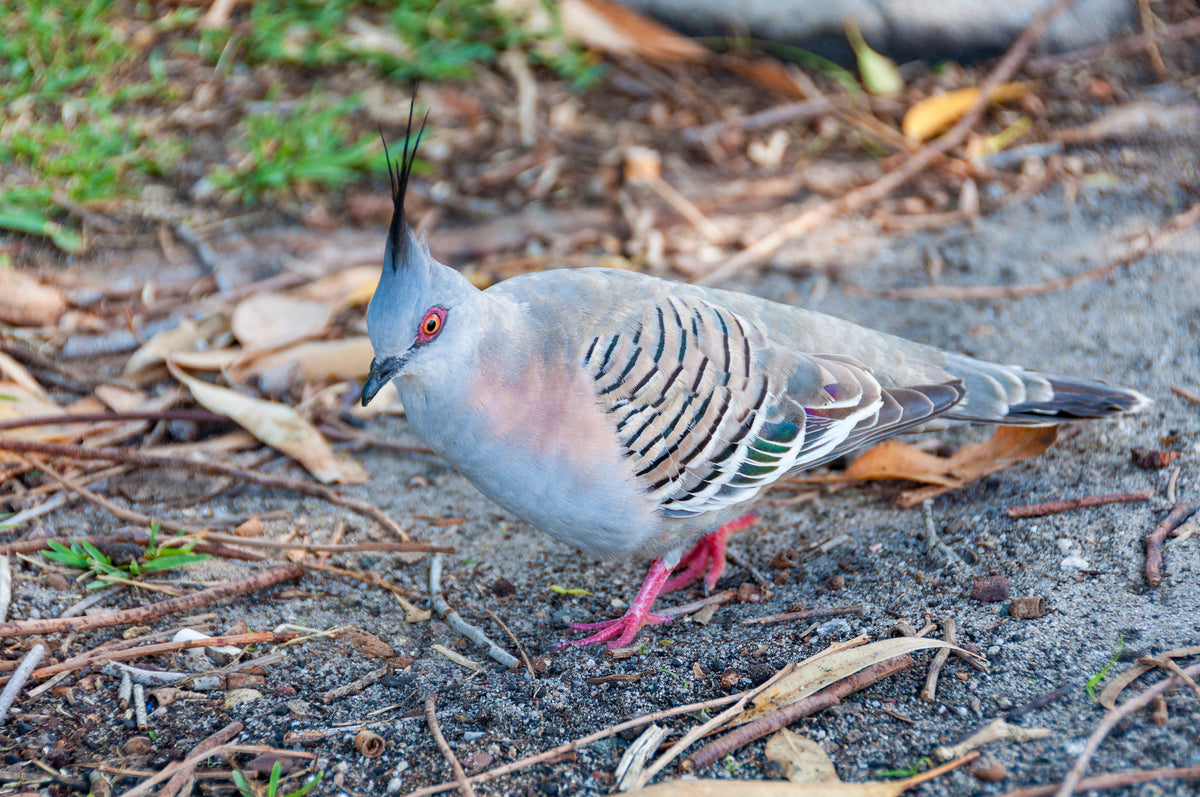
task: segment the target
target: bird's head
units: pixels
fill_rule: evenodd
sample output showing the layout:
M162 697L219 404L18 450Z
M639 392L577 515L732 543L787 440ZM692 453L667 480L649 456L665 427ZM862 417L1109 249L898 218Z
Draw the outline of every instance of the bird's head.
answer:
M388 165L394 208L386 243L382 274L367 311L367 330L374 349L374 357L360 398L364 407L390 380L406 376L438 373L466 343L464 323L471 320L477 290L458 272L436 261L430 253L427 241L413 230L404 213L405 196L425 121L413 137L413 111L411 107L400 163L394 167L388 155Z

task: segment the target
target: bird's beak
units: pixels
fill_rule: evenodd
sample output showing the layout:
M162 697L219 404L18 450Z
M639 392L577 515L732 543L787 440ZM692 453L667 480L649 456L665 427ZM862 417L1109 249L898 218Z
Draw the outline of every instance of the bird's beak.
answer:
M379 391L391 381L403 365L403 358L389 357L382 359L376 358L372 360L367 378L364 383L361 395L361 403L365 408Z

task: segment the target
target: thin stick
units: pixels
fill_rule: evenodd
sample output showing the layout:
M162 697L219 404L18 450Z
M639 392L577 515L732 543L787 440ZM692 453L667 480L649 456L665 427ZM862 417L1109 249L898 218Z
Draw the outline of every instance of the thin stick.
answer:
M39 641L23 658L18 667L9 678L4 690L0 694L0 728L6 723L8 713L17 696L47 650L47 646Z
M942 668L949 657L950 648L942 648L937 651L929 668L924 686L919 695L922 700L931 702L936 698L937 681ZM952 619L946 619L943 623L943 636L945 641L956 645L956 622Z
M487 650L489 656L507 668L515 667L520 661L493 642L481 629L465 621L447 602L441 590L442 554L435 554L430 566L429 582L431 605L455 632L469 639Z
M1200 394L1181 385L1174 385L1169 389L1177 395L1196 404L1200 405Z
M879 662L816 693L742 726L697 750L683 762L682 767L689 771L703 768L751 742L807 716L839 703L843 697L873 684L895 673L911 667L913 663L911 656L903 655Z
M1149 704L1154 698L1181 683L1179 676L1170 676L1147 688L1139 694L1108 712L1097 727L1089 737L1085 748L1055 794L1055 797L1067 797L1076 790L1089 762L1103 740L1119 721ZM1182 672L1190 677L1200 674L1200 664L1195 664Z
M85 541L94 544L129 542L144 545L148 543L150 538L148 533L139 529L122 531L109 535L98 535L62 537L37 537L0 546L0 555L36 552L45 549L50 541L68 545L75 541ZM247 561L262 561L263 557L259 554L228 547L224 545L199 543L193 546L191 550L197 553L206 553L216 556ZM173 548L176 541L184 538L172 537L160 538L160 545L166 548L169 542Z
M184 760L166 767L133 788L123 793L120 797L146 797L158 783L173 777L178 772L192 770L200 761L228 753L249 753L263 755L285 755L293 757L312 758L312 754L303 752L282 750L263 745L247 745L220 744L188 755Z
M1152 589L1160 585L1162 578L1162 568L1163 560L1162 547L1164 542L1171 532L1183 524L1200 509L1200 504L1188 503L1175 505L1167 515L1146 537L1146 560L1145 569L1147 582Z
M1135 503L1150 500L1155 494L1154 490L1145 489L1131 492L1084 496L1029 505L1020 505L1008 507L1005 511L1010 518L1030 518L1046 516L1076 509L1118 503Z
M531 680L536 678L536 673L527 652L522 644L505 622L490 609L486 607L482 607L492 620L498 624L517 648L520 658L526 669L528 675Z
M993 91L1011 78L1051 21L1072 4L1072 0L1056 0L1036 15L981 85L978 99L949 131L913 155L898 168L869 184L849 192L837 199L824 202L803 212L731 258L699 280L699 284L710 285L722 282L753 263L760 262L773 254L788 241L839 215L850 212L885 197L918 174L940 157L964 141L990 104Z
M207 737L191 749L185 759L205 753L218 746L231 742L244 729L242 723L235 721ZM172 797L179 792L192 774L194 767L190 767L176 772L159 793L157 797Z
M748 692L743 692L707 701L672 708L629 720L563 744L551 749L470 777L467 781L474 784L491 780L541 763L554 761L569 753L602 739L608 738L630 729L635 729L658 720L702 710L725 706L742 698ZM451 790L457 787L457 782L448 782L415 790L403 797L423 797Z
M207 530L202 530L196 534L197 538L226 544L269 549L300 550L315 552L330 552L334 553L363 552L434 553L445 553L452 554L456 551L453 546L437 545L413 542L376 542L352 544L326 544L279 541L217 533Z
M467 779L463 768L442 734L435 712L436 693L430 692L424 698L424 713L430 731L439 749L450 765L455 777L460 793L465 797L477 797L471 784Z
M286 490L321 499L371 518L404 542L412 541L405 530L381 509L373 504L348 497L333 489L310 481L270 475L237 467L173 456L162 456L116 448L95 447L0 438L0 450L61 456L78 460L102 460L140 465L146 467L169 467L231 477L263 487Z
M227 636L173 641L115 650L111 649L92 651L40 669L32 674L38 679L59 673L82 669L100 662L133 659L199 647L219 647L248 645L268 642L273 643L281 643L297 637L297 633L290 632L259 631Z
M1105 790L1163 779L1200 780L1200 766L1179 768L1165 768L1112 773L1081 779L1075 787L1075 791ZM1006 793L1000 797L1052 797L1060 786L1054 785L1017 788Z
M845 291L850 294L897 300L945 299L959 301L971 301L1026 298L1065 290L1079 283L1105 277L1140 260L1162 242L1163 237L1193 224L1200 219L1200 202L1146 235L1145 241L1138 247L1103 264L1075 274L1023 285L959 286L939 285L883 290L874 290L846 284Z
M1058 71L1062 66L1092 60L1111 57L1116 58L1137 54L1145 50L1153 38L1163 42L1189 38L1200 35L1200 17L1195 17L1184 21L1166 26L1154 32L1153 37L1147 33L1134 34L1109 42L1061 54L1041 56L1030 60L1026 66L1032 73L1044 73Z
M1069 682L1065 682L1058 687L1046 694L1013 709L1004 715L1004 719L1010 722L1014 722L1028 714L1045 707L1054 701L1073 691L1073 685Z
M88 423L121 423L133 421L165 421L180 420L204 423L219 423L232 424L229 418L204 410L187 410L141 411L118 413L76 413L22 418L0 422L0 431L46 425L62 425Z
M354 681L332 689L321 695L321 701L327 703L360 692L367 687L379 681L388 675L390 669L386 666L372 671Z
M849 615L860 615L871 609L870 605L851 605L807 610L741 619L741 624L746 625L773 624L772 623Z
M146 606L89 616L38 620L12 621L0 624L0 638L24 635L61 633L107 627L141 624L172 613L187 611L221 600L300 578L304 573L304 568L297 564L289 564L282 567L210 588L179 598L173 598Z
M11 602L11 585L12 579L10 559L7 555L0 555L0 622L4 622L7 618L8 613Z

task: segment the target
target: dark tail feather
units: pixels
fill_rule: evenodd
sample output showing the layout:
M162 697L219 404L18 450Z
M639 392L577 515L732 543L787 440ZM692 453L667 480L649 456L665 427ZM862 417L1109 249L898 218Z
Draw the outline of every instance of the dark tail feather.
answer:
M1011 404L1002 422L1035 424L1060 422L1078 419L1091 419L1140 410L1152 402L1146 396L1135 390L1109 385L1099 381L1030 373L1031 377L1040 378L1053 390L1052 395L1046 400Z

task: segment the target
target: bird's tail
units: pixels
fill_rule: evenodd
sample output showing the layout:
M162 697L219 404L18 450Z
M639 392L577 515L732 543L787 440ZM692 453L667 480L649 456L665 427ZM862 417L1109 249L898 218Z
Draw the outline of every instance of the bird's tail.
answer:
M1038 373L1018 367L994 364L955 354L949 356L945 369L962 380L966 389L966 398L944 416L955 420L1016 425L1040 425L1066 422L1072 420L1101 418L1118 414L1139 411L1153 402L1137 390L1107 384L1102 381Z

